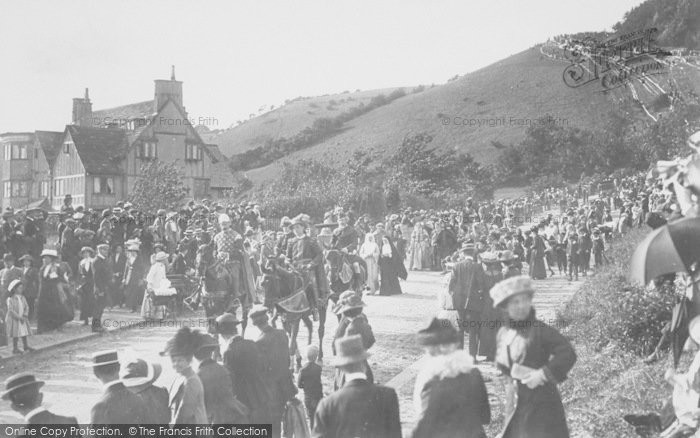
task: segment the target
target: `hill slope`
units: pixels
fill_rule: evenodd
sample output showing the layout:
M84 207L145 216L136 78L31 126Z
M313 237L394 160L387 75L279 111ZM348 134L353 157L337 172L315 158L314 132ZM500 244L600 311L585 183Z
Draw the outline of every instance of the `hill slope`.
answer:
M294 160L307 157L320 157L338 163L346 159L356 150L370 148L388 154L399 146L405 136L426 131L434 136L433 144L441 148L453 149L471 153L480 162L485 164L494 163L501 151L491 143L511 144L523 138L528 120L534 123L546 115L551 115L553 123L593 130L605 124L612 111L618 111L622 103L636 98L648 108L644 112L638 103L638 117L648 117L648 112L653 112L660 95L681 88L691 88L700 94L700 78L698 66L680 62L666 68L670 73L642 83L635 81L631 87L620 87L604 94L599 82L576 88L569 88L562 80L564 69L570 64L559 52L555 44L551 43L529 49L448 83L406 96L346 123L344 132L310 148L291 154L285 160ZM276 176L278 163L249 171L245 174L256 184ZM482 119L482 125L463 125L465 119Z
M312 124L318 118L333 117L351 108L363 104L367 104L374 97L381 94L387 95L398 88L384 89L348 92L314 97L299 97L288 101L282 106L238 124L228 129L205 132L200 132L205 142L219 145L220 150L227 156L234 155L265 144L269 140L276 140L283 137L290 138Z

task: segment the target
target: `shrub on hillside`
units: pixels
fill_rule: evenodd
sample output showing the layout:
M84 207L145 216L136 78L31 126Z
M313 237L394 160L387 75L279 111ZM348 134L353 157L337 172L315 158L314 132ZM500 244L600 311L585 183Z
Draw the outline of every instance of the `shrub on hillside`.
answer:
M605 253L610 263L592 277L588 278L573 298L558 315L560 324L568 327L581 342L588 343L599 349L612 343L624 351L642 356L650 353L659 341L664 324L670 320L672 308L677 299L673 288L662 289L635 287L626 282L630 257L638 244L651 229L645 227L641 229L634 229L623 238L614 242L613 247Z

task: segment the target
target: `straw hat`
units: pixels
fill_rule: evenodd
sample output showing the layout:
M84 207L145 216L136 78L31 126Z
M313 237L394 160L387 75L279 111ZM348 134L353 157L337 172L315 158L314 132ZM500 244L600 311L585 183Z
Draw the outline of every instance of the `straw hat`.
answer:
M141 359L137 359L128 363L120 372L120 379L124 386L136 389L141 389L136 387L142 387L142 389L154 383L162 373L162 368L160 364L155 364Z
M54 249L44 249L41 254L41 257L48 256L55 258L58 258L58 255L56 250Z
M97 367L114 364L118 364L119 362L118 354L116 350L106 350L92 354L92 360L89 366L93 367Z
M494 303L494 307L497 307L503 304L510 298L516 295L525 293L534 294L534 288L531 280L529 276L522 275L516 276L501 281L491 288L490 295Z
M155 260L156 262L160 262L167 261L168 259L168 254L162 251L159 251L155 256Z

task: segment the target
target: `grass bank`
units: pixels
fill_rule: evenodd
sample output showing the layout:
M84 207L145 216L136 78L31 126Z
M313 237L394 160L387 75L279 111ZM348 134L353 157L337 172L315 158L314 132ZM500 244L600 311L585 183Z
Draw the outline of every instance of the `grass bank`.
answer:
M664 370L673 365L671 359L667 358L652 365L645 365L642 360L659 340L661 326L670 318L670 312L675 298L672 290L660 291L629 287L625 280L630 258L635 247L650 230L646 228L631 231L623 240L616 241L606 254L610 263L593 277L589 277L572 299L558 315L564 334L570 338L576 348L578 361L561 389L571 432L573 437L636 437L635 431L621 419L627 413L658 411L664 400L670 396L671 388L663 379ZM679 369L686 370L691 358L685 353Z

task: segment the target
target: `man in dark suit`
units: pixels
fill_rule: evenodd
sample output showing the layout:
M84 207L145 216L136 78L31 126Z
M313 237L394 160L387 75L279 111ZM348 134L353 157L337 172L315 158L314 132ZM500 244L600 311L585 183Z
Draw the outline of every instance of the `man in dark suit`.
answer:
M344 387L322 400L316 410L312 436L316 438L341 438L345 437L382 438L401 438L401 428L397 395L394 389L369 383L364 372L364 363L369 355L364 348L361 336L354 335L338 339L335 344L338 355L334 357L334 365L345 373L347 382Z
M230 374L227 368L217 362L213 358L213 354L219 347L218 342L210 334L200 334L200 344L194 356L199 363L197 374L201 380L204 391L205 406L209 422L214 425L225 424L245 424L248 420L248 410L236 397L234 393Z
M106 351L93 354L93 371L95 375L105 386L105 392L101 399L92 407L91 420L91 425L140 424L145 424L145 413L149 411L142 398L127 389L119 378L120 365L116 351Z
M21 373L12 376L7 379L5 383L6 390L2 394L2 400L10 400L12 409L22 415L28 425L49 424L78 424L75 417L70 417L57 415L50 412L42 406L43 395L39 390L45 383L36 379L34 375L27 373Z
M458 326L461 334L460 341L460 348L464 348L464 338L465 326L469 325L469 353L475 360L478 351L479 341L479 328L476 322L480 321L485 299L485 276L482 266L475 259L475 244L467 243L462 247L463 259L453 265L448 287L448 292L452 299L452 309L457 310L459 315Z
M264 375L265 365L258 347L255 342L243 338L238 332L237 327L242 322L237 320L235 316L229 313L225 313L216 318L216 329L224 342L223 349L223 363L230 373L235 395L249 409L249 419L251 423L258 424L269 423L270 410L273 404L272 397L269 387L266 383Z
M286 404L297 392L290 369L290 360L289 339L284 331L270 326L268 322L268 308L257 305L251 309L249 316L253 325L259 329L261 334L256 343L260 351L265 364L264 373L265 384L269 386L274 406L270 416L273 426L273 436L280 436L280 427Z
M102 326L101 321L103 312L107 302L112 283L113 277L111 266L108 258L109 252L109 244L101 244L97 246L97 256L94 262L94 280L95 284L94 288L95 302L94 310L92 320L92 332L102 331Z

